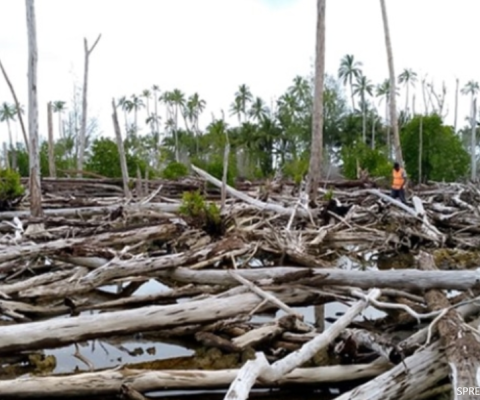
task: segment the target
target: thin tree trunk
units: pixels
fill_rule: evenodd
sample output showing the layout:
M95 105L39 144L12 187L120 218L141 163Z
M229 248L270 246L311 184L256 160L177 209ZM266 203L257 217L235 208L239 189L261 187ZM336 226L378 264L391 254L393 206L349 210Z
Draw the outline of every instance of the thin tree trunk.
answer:
M6 142L3 142L3 147L4 161L4 165L5 169L10 169L10 165L9 154L7 144Z
M117 144L119 155L120 163L122 174L124 193L126 198L132 197L129 189L129 179L127 166L125 153L123 141L119 123L118 119L117 110L115 102L115 99L112 99L112 106L113 110L112 117L114 128Z
M53 116L52 103L48 102L47 106L48 126L48 150L49 172L49 176L55 178L56 176L55 160L54 151L53 125Z
M16 108L18 111L18 116L22 131L22 133L26 150L29 152L29 141L27 135L26 130L21 112L20 111L20 104L16 95L15 91L11 82L1 61L0 62L0 68L8 86L10 90L16 106Z
M471 180L474 181L476 180L476 108L477 100L475 97L472 101L471 120Z
M367 130L366 121L366 107L364 94L362 94L362 99L361 97L362 103L362 133L363 143L366 144L366 128Z
M89 57L98 43L101 37L101 33L97 38L93 45L89 50L88 45L87 38L84 38L84 80L83 84L82 105L82 114L81 125L78 149L77 168L81 177L81 172L83 171L83 167L85 147L86 137L87 113L87 103L88 81Z
M11 158L12 158L11 166L13 170L17 170L17 162L16 147L15 149L11 128L10 121L7 117L6 121L8 130L10 145Z
M58 112L58 131L59 137L63 137L63 131L62 116L62 112L60 109Z
M457 131L457 126L458 108L458 104L459 86L459 80L460 79L456 78L455 101L454 120L454 128L455 134Z
M428 115L429 113L429 106L427 98L426 90L425 85L426 85L426 81L424 80L422 80L422 91L424 103L425 110L425 114Z
M419 150L418 165L418 169L419 183L422 183L423 179L422 178L422 168L423 148L423 116L421 116L420 119L419 138Z
M415 105L416 99L415 92L412 96L412 115L415 115Z
M349 78L350 91L351 93L352 108L352 112L356 111L355 110L354 92L353 87L353 80L351 75Z
M396 161L403 165L403 160L397 116L396 101L396 81L395 76L393 54L389 29L387 13L385 2L385 0L380 0L384 30L385 40L387 53L390 81L390 124L392 128L395 150Z
M37 66L38 56L36 32L36 22L34 0L26 0L26 10L29 54L28 57L28 106L30 149L29 153L30 193L30 207L31 217L36 218L41 218L43 214L41 199L42 199L40 174L39 151L38 112L37 85Z
M154 103L155 121L155 129L158 134L159 132L158 115L158 97L155 91L154 96Z
M409 100L409 84L407 80L406 87L406 97L405 112L407 116L409 113L409 106L408 108Z
M326 0L317 0L317 16L316 39L315 81L313 114L311 151L310 158L308 182L308 188L310 200L313 201L317 198L319 182L322 171L323 141L323 95L325 67L325 34L326 30L325 23Z

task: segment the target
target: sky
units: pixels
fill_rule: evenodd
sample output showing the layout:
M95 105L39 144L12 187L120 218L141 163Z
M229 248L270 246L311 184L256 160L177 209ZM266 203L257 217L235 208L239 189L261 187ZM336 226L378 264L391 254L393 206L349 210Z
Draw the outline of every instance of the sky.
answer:
M91 45L101 32L102 36L90 59L89 92L89 116L98 117L102 134L112 137L111 98L138 93L156 84L164 91L177 88L189 95L197 92L208 102L201 124L209 123L213 112L219 118L222 108L226 115L238 86L246 83L254 95L262 97L267 103L284 92L296 75L307 75L311 72L315 54L316 0L35 0L38 51L38 86L40 121L40 135L47 136L47 102L53 100L71 100L74 82L81 84L83 78L84 36ZM453 123L455 79L459 78L461 87L469 80L480 80L477 51L469 49L477 34L477 20L480 13L480 1L473 0L444 0L386 0L394 57L395 71L398 76L404 68L412 68L422 77L426 72L438 87L445 81L447 88L447 123ZM389 77L379 0L326 0L326 72L336 74L340 60L346 54L352 54L363 63L364 74L376 84ZM27 105L27 61L28 53L25 0L0 0L0 57L15 88L21 103ZM458 118L462 126L469 111L469 99L461 95ZM0 76L0 103L13 101L4 80ZM0 124L0 143L8 138L5 124ZM419 83L415 108L423 107ZM404 98L400 96L398 106L404 108Z

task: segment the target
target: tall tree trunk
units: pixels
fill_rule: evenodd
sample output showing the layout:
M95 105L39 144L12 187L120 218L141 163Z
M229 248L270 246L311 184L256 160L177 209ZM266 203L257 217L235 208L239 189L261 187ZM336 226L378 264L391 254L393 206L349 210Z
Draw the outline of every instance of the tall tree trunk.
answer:
M159 132L158 113L158 97L156 92L155 90L154 97L154 104L155 122L155 130L158 134Z
M352 112L356 111L355 110L355 103L354 96L353 81L352 77L350 74L349 80L350 90L352 105Z
M418 164L418 168L419 174L418 172L419 179L419 183L422 183L423 179L422 178L422 170L423 150L423 116L420 117L419 138L419 151Z
M412 96L412 115L415 115L415 105L416 99L415 92Z
M455 101L454 118L454 128L455 134L457 131L457 126L458 108L458 104L459 86L459 80L460 79L456 78Z
M405 112L407 116L409 113L409 106L408 108L409 100L409 86L410 86L408 82L406 84L406 97Z
M423 80L422 81L422 92L424 104L425 110L425 114L428 115L429 113L429 107L426 90L426 83L425 79Z
M8 150L7 143L5 142L3 142L3 146L4 164L4 168L6 169L10 169L9 153Z
M12 162L11 163L11 167L13 170L17 170L17 159L16 148L14 144L11 128L10 120L6 119L7 126L8 130L10 145L10 150Z
M88 45L87 38L84 38L84 77L82 99L82 114L80 134L78 140L79 143L78 148L77 169L81 175L83 167L85 148L86 136L87 114L87 103L88 81L89 59L91 54L101 38L101 33L97 38L93 45L89 50Z
M55 178L56 176L55 160L54 149L53 126L53 110L52 103L48 102L47 108L48 118L48 150L49 172L49 176Z
M63 137L62 115L62 111L60 109L58 112L58 132L59 138Z
M131 197L129 186L129 179L127 166L125 153L123 141L119 123L118 119L117 110L115 102L115 99L112 99L112 106L113 110L112 117L114 128L117 144L119 155L123 182L124 194L127 199Z
M0 62L0 68L4 77L9 88L15 103L16 108L19 112L18 111L18 116L24 140L25 147L28 153L29 151L29 142L28 138L22 115L20 111L20 104L16 95L15 91L11 82L1 61Z
M474 181L476 180L476 109L477 99L473 98L472 102L471 119L471 180Z
M366 123L366 107L364 94L362 93L361 99L362 103L362 133L363 143L366 144L366 132L367 128Z
M308 192L311 201L315 201L318 193L319 180L320 180L322 171L323 141L323 100L325 65L325 34L326 30L325 25L326 0L317 0L317 16L316 39L315 83L313 112L312 131L311 150L309 167L308 186Z
M29 54L28 57L28 102L29 134L30 139L29 148L29 169L30 175L29 179L30 195L30 207L31 217L36 218L42 217L43 213L41 200L42 199L40 173L39 150L38 115L37 82L37 66L38 56L36 30L36 22L34 0L26 0L26 10Z
M396 102L396 81L395 76L393 54L389 29L387 13L385 2L385 0L380 0L384 30L385 39L388 62L390 81L390 122L392 127L395 150L396 161L403 165L403 158L400 140L399 128L398 124Z

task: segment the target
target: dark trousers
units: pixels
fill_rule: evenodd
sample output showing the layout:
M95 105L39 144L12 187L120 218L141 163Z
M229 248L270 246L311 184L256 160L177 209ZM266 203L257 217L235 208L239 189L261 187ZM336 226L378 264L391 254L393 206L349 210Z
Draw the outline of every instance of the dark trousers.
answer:
M405 196L405 190L403 189L392 189L391 192L391 197L395 199L399 198L399 199L402 203L406 203Z

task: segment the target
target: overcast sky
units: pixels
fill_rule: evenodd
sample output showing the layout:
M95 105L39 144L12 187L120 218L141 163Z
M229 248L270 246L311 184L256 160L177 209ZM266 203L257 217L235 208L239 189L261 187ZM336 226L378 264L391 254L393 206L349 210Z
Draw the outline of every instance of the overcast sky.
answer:
M103 36L91 57L89 88L89 115L99 117L103 134L111 135L111 98L138 93L156 83L163 90L181 89L188 95L196 91L208 102L203 122L209 122L212 111L219 116L221 108L227 112L237 87L243 83L249 85L254 95L259 95L269 102L271 98L282 94L295 75L308 75L314 58L316 18L316 0L36 0L39 61L38 87L40 111L40 133L46 135L46 103L50 100L71 100L74 79L81 83L83 71L83 37L92 43L100 32ZM462 86L466 81L480 79L480 69L477 64L478 52L470 50L478 35L477 19L480 14L480 2L476 0L386 0L397 76L406 66L434 78L438 88L444 79L448 86L447 106L449 111L447 122L453 123L455 77L459 78ZM326 21L326 71L336 74L342 55L351 54L364 63L364 72L375 84L388 77L388 71L379 0L327 0ZM27 46L25 4L24 0L0 0L0 57L16 89L21 103L27 104ZM0 102L13 100L2 77L0 81ZM468 112L468 98L461 97L459 121L462 125ZM6 127L0 126L1 141L6 139ZM419 91L416 103L417 110L423 107ZM400 98L399 108L405 103Z

